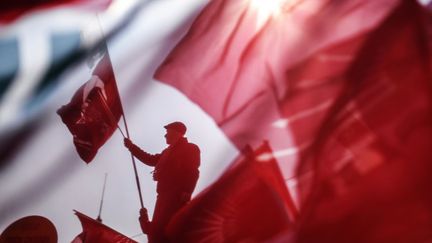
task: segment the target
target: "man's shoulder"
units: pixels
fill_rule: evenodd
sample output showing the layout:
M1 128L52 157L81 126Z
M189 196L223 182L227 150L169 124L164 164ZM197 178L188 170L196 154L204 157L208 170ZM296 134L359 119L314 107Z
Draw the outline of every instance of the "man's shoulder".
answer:
M189 142L187 142L187 145L192 148L200 150L199 149L199 148L196 144Z
M179 142L172 146L167 147L170 149L179 150L198 150L198 151L200 150L198 146L196 144L192 143L190 143L187 139L183 139L185 140Z
M199 147L196 144L188 142L184 144L186 150L187 148L187 151L192 152L194 152L199 153L200 151Z

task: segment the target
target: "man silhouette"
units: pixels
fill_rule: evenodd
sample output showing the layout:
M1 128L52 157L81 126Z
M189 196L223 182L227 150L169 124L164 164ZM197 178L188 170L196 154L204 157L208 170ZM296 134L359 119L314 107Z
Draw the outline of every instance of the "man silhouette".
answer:
M164 231L173 215L191 199L191 195L196 185L199 175L200 155L200 151L197 145L188 142L187 138L184 136L186 132L186 126L180 122L174 122L165 126L166 132L165 138L168 147L159 154L152 155L142 150L130 140L125 138L124 143L126 148L128 148L133 155L146 165L155 167L153 174L153 180L157 182L157 198L153 218L151 222L149 221L146 209L141 209L140 214L140 222L143 232L148 235L149 242L167 242Z

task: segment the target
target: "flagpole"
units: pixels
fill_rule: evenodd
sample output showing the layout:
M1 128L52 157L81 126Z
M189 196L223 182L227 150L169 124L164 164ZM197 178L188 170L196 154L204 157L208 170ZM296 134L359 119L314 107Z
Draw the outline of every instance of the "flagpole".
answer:
M141 206L141 208L145 208L144 207L141 190L140 183L138 175L137 170L135 159L131 151L131 157L134 170L137 187L139 193L139 197ZM123 116L122 114L124 125L125 125L126 133L127 138L130 139L129 131L128 128L126 120L123 109L121 101L120 100L120 104L122 109Z
M135 159L132 153L133 152L130 152L131 156L131 159L133 166L135 177L136 182L138 191L141 208L145 208L144 207L141 190L140 183L137 170ZM118 94L120 106L121 110L127 138L130 139L130 137L126 119L124 112L123 105L121 99L120 93L117 86L116 80L114 77L114 83L116 90ZM108 48L106 42L105 43L106 55L107 55L112 67L114 76L115 78L114 69L109 55ZM103 30L100 21L99 16L97 13L97 18L99 26L103 35Z
M107 177L107 173L105 173L105 175L103 187L101 199L100 204L99 211L97 219L100 222L102 222L101 215L103 204L104 197L106 185Z

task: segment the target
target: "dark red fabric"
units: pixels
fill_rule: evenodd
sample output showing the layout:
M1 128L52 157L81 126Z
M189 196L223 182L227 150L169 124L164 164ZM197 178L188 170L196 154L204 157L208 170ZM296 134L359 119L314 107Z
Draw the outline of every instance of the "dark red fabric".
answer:
M75 8L88 9L93 11L97 10L104 9L111 3L111 0L15 0L11 1L0 1L0 23L8 23L12 22L22 16L33 11L38 11L42 10L49 9L61 6L65 6Z
M55 226L50 220L46 218L41 216L37 216L33 215L24 217L17 220L8 226L0 235L0 243L16 243L20 242L43 243L57 243L58 239L57 230Z
M254 29L260 11L252 8L251 1L221 1L211 2L196 21L191 30L158 70L155 77L178 88L213 117L221 128L238 147L245 143L267 139L276 146L275 156L282 154L294 157L279 164L287 174L292 173L299 209L299 216L295 226L272 239L276 242L428 242L432 237L432 197L428 189L431 185L432 103L430 51L431 17L415 0L381 1L301 1L289 11L290 17L273 16ZM290 35L290 22L303 27ZM307 8L315 3L319 8Z
M122 109L111 62L107 52L97 65L93 72L93 76L89 81L79 88L67 105L61 107L57 112L73 136L73 140L77 151L80 157L87 163L91 162L98 150L111 136L117 127L117 124L122 114Z
M430 17L416 1L402 1L396 10L367 38L355 60L343 77L343 88L315 133L316 141L303 155L297 171L301 175L310 174L309 179L303 180L299 188L302 193L301 199L303 207L300 214L299 229L293 242L370 242L374 243L393 242L429 242L432 238L432 197L430 193L430 186L432 182L432 154L430 150L432 146L432 88L429 40ZM293 239L292 233L288 233L286 237Z
M278 168L275 161L271 156L271 151L267 144L254 151L249 149L231 165L217 181L196 197L177 214L170 224L167 231L168 238L173 242L261 242L290 226L291 222L289 218L293 206Z
M83 232L78 235L73 241L73 243L78 242L110 243L137 243L137 242L105 225L75 210L75 213L82 224Z

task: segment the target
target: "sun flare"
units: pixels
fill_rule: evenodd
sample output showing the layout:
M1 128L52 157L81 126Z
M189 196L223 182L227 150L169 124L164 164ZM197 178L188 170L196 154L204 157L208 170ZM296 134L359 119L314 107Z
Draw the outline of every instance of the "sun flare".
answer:
M279 16L282 12L284 6L289 0L251 0L250 2L250 6L257 11L257 26L261 26L270 18Z
M251 0L251 6L255 8L261 13L264 15L275 15L279 14L282 10L284 3L288 2L290 0Z

